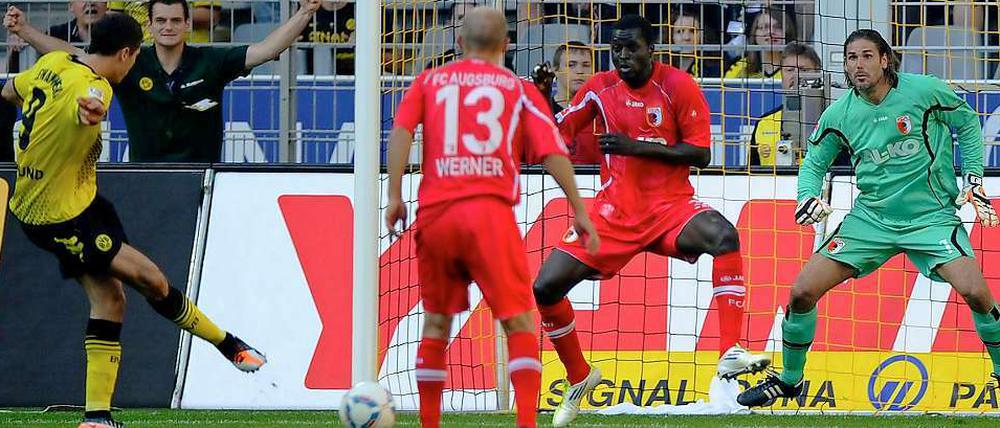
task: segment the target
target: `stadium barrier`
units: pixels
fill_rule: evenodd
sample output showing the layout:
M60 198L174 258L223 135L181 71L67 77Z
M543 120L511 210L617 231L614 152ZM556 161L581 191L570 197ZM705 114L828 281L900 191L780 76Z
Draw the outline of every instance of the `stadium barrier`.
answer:
M415 409L417 402L413 367L421 317L411 233L398 240L381 239L379 326L351 326L353 177L346 173L219 172L215 175L197 303L221 324L241 333L269 354L270 368L250 377L232 370L210 346L196 341L191 350L179 403L182 408L333 408L351 383L352 328L378 328L380 380L396 395L400 409ZM986 386L990 366L964 306L949 287L923 278L899 255L874 275L838 287L821 302L817 337L807 365L807 391L799 400L778 401L778 410L980 412L997 409L995 390ZM602 368L607 379L585 402L586 408L603 408L627 402L643 406L689 403L706 398L717 357L716 338L717 315L711 303L710 258L704 256L695 265L651 255L638 256L615 279L581 284L570 295L577 312L577 327L589 358ZM750 349L769 352L780 361L780 323L790 284L824 232L793 224L795 176L700 175L692 177L699 198L722 213L739 228L745 256L748 287L746 335ZM474 310L459 317L449 355L449 379L444 404L449 410L490 410L509 407L495 327L476 292L472 295ZM568 223L565 202L550 177L523 175L521 204L514 209L525 236L530 268L534 275L548 249L561 238ZM1000 244L1000 232L980 230L967 208L961 212L994 293L1000 292L1000 265L993 262ZM559 393L554 383L564 375L547 341L543 349L544 364L542 408L552 408ZM842 219L856 191L847 177L836 177L831 188L835 214L825 228L830 231ZM577 175L585 196L592 195L600 179L593 175ZM419 177L407 176L403 185L405 200L414 200ZM987 178L986 189L1000 189L1000 178Z
M11 407L73 404L82 405L84 397L85 358L83 339L88 311L86 296L74 281L61 279L55 258L30 244L13 217L7 212L5 221L0 223L0 329L0 373L4 374L0 387L0 404ZM130 167L102 172L99 176L99 192L115 204L131 242L154 259L175 287L186 291L190 272L200 206L203 199L204 170L140 170ZM153 312L138 293L129 290L122 340L124 348L115 404L124 407L169 407L175 387L180 334L174 325ZM10 167L0 167L0 190L13 186L16 171ZM7 201L6 191L0 191L3 201Z

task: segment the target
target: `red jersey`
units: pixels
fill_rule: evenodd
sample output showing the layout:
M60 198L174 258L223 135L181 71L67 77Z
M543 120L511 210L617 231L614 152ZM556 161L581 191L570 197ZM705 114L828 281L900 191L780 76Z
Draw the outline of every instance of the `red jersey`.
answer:
M523 81L507 69L480 60L460 60L421 73L413 82L400 103L394 124L413 133L418 124L423 124L422 180L418 193L420 206L425 207L441 202L486 195L499 197L513 205L518 202L520 164L526 153L540 160L551 154L567 155L565 145L551 118L551 111L545 99L533 85Z
M695 146L709 148L711 143L710 114L707 102L700 88L690 75L674 67L655 61L651 77L644 87L634 89L627 85L614 70L596 74L577 92L571 105L557 115L558 126L566 138L570 139L582 132L621 133L633 139L662 144L669 146L682 142ZM641 219L657 215L671 204L682 201L686 203L693 195L693 188L689 182L690 166L669 163L656 159L616 155L604 155L601 164L602 186L596 202L605 204L598 214L610 218L611 212L628 223L639 223ZM596 131L590 124L596 119Z

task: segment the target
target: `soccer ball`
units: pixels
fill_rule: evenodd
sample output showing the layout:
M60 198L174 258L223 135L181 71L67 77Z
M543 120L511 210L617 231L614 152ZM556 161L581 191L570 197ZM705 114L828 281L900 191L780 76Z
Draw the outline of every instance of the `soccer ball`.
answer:
M353 428L385 428L392 427L395 422L395 406L391 394L379 384L374 382L359 382L344 397L340 407L339 414L341 421L345 426Z

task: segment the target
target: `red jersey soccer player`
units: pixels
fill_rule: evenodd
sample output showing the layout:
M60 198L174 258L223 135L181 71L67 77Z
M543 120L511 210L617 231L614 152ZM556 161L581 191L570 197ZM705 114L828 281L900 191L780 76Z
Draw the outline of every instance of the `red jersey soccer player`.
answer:
M512 208L519 198L519 170L522 153L529 153L541 160L565 192L576 213L575 225L588 237L587 250L596 253L599 241L575 186L574 174L559 132L551 120L551 111L538 89L501 67L508 41L504 14L483 6L466 14L459 41L466 58L422 73L414 81L401 102L389 146L389 202L385 222L393 234L396 223L407 215L401 196L401 178L417 124L423 123L423 176L418 195L419 208L415 234L421 295L426 313L422 338L417 354L416 371L422 427L438 427L440 422L441 396L446 376L445 355L454 315L469 308L468 287L474 279L496 318L500 319L508 337L509 373L515 392L518 427L535 427L542 368L534 324L532 295L526 255Z
M651 59L657 33L647 19L633 15L623 17L615 26L611 42L611 54L616 70L596 74L576 93L573 103L557 116L560 129L568 139L580 132L593 132L590 125L595 118L602 133L597 139L604 154L601 167L602 185L590 213L603 243L598 255L587 254L572 229L544 263L533 287L544 328L566 368L570 386L553 416L554 427L569 425L579 411L580 400L601 381L600 371L586 362L574 329L574 312L565 294L579 282L588 278L608 278L614 275L638 253L646 251L694 262L702 253L714 256L713 275L714 294L720 315L720 378L731 378L739 374L763 370L770 362L766 357L749 354L739 346L745 291L737 230L721 214L693 198L693 189L689 182L690 166L706 167L710 160L710 115L706 100L696 82L685 72Z

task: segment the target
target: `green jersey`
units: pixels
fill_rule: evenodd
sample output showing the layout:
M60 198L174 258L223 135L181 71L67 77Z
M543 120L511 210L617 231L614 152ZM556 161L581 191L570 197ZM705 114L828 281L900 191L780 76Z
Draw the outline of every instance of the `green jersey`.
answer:
M809 148L798 177L798 201L820 195L824 175L839 152L845 150L849 151L854 166L859 193L855 205L884 220L906 222L919 217L952 221L957 218L955 199L959 192L954 173L953 128L957 134L962 157L962 172L982 176L984 151L981 126L976 112L941 80L932 76L900 73L898 82L878 105L872 104L855 90L847 93L827 108L809 139Z

